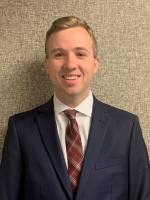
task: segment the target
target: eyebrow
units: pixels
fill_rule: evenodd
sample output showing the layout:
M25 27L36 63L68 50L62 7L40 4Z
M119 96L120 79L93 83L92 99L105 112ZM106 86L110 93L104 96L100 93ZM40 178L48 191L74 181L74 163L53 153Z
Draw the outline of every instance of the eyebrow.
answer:
M91 52L87 51L89 50L84 47L76 47L75 49L79 50L83 50L88 52L89 53Z
M61 48L56 48L52 50L50 54L53 54L54 52L61 51L67 51L65 49ZM78 50L83 50L89 52L87 53L91 53L84 47L77 47L73 49Z

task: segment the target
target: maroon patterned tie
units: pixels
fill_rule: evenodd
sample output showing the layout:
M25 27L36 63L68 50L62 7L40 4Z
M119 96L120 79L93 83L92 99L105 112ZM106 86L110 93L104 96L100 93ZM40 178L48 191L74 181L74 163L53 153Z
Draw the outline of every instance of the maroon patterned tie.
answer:
M77 122L75 118L76 114L76 111L74 110L69 110L69 109L64 111L65 114L68 118L68 123L66 131L66 147L68 159L68 170L72 187L74 193L75 191L76 193L78 186L78 185L80 178L81 170L84 157L83 151L80 134L79 135L79 130Z

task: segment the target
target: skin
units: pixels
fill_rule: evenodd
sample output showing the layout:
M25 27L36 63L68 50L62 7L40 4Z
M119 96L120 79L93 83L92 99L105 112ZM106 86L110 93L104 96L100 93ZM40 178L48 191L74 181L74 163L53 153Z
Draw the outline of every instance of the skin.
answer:
M70 107L75 108L85 100L88 96L90 92L90 85L93 75L97 72L99 63L99 58L94 58L91 38L88 32L82 27L74 27L70 28L56 32L51 34L49 41L49 58L45 58L45 63L47 70L47 72L50 76L52 82L54 86L56 95L59 100ZM70 80L65 79L67 77L74 78Z

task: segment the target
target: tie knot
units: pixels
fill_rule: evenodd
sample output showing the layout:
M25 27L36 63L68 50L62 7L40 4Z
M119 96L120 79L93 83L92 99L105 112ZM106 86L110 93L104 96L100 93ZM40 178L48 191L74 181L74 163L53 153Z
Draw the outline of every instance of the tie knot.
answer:
M76 115L76 110L72 109L74 110L68 109L64 111L63 110L64 114L69 118L67 119L75 119Z

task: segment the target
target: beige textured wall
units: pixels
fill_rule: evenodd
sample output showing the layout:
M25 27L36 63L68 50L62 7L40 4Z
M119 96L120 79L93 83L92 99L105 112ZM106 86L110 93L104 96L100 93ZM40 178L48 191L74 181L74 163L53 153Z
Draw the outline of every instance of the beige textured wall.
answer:
M139 116L146 144L150 155L150 0L62 0L64 1L54 0L1 0L0 7L0 98L0 158L3 144L4 136L6 132L8 119L10 115L31 109L47 101L53 93L53 87L46 73L44 65L44 46L45 34L51 23L55 19L62 16L71 15L77 16L86 20L95 32L98 41L100 61L99 70L92 83L92 92L102 101L134 113Z

